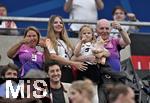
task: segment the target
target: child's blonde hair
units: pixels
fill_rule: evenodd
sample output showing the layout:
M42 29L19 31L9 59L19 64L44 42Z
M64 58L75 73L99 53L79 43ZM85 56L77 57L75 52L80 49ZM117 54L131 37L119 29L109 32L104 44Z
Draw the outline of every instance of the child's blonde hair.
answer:
M82 26L79 31L79 36L81 40L82 38L82 30L86 27L91 29L92 33L92 42L96 42L96 37L95 37L93 28L89 25L87 24L86 24Z

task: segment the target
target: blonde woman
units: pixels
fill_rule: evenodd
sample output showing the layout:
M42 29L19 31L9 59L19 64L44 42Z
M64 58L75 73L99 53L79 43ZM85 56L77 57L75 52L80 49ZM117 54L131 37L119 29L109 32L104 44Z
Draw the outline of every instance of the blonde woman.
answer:
M69 96L72 103L92 103L93 98L95 93L94 92L94 87L91 81L87 79L87 80L82 81L82 80L77 81L73 82L69 90Z
M85 63L79 62L71 61L71 58L73 54L73 47L70 41L69 40L64 24L63 19L62 21L62 17L58 16L51 16L48 23L48 32L46 41L46 45L47 49L45 49L45 54L47 58L45 59L50 60L54 60L58 62L63 65L61 71L62 69L62 81L64 82L68 82L68 83L73 81L74 79L73 73L72 69L74 69L71 67L75 67L79 69L79 70L86 69L85 65L83 64Z

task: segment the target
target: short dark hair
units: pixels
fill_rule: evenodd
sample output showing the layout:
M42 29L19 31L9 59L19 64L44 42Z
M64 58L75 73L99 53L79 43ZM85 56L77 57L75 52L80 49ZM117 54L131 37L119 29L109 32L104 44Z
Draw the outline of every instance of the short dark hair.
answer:
M117 6L113 9L112 14L113 15L114 15L116 10L118 9L122 10L125 14L126 16L127 12L122 6Z
M8 63L7 65L3 66L3 68L1 72L1 76L3 76L4 77L6 72L9 70L13 70L17 72L18 75L19 69L16 65L12 63Z
M58 65L60 67L61 67L59 63L56 61L48 61L44 63L44 69L47 74L49 70L50 65L51 66Z

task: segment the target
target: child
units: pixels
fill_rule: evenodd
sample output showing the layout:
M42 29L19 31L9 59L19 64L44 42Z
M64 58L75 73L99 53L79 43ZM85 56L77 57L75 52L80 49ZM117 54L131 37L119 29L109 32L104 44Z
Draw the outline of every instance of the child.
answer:
M99 81L100 75L100 71L97 66L96 58L100 56L102 57L103 55L99 54L99 52L94 55L93 54L94 44L95 46L96 40L93 29L88 25L83 25L80 30L79 33L80 31L80 39L75 48L74 53L76 59L75 60L84 62L88 64L88 68L84 70L80 71L79 71L78 75L78 79L82 79L86 78L90 79L94 82L97 83ZM103 52L103 50L99 51L102 52Z
M104 54L106 50L108 53L108 50L104 48L104 41L100 38L99 38L96 43L95 43L93 48L92 51L93 53L96 57L97 63L103 64L104 65L106 61L106 57L103 56L103 52ZM97 56L97 54L98 54L98 55Z
M94 48L94 43L96 42L96 38L95 38L93 29L89 26L91 25L83 25L80 29L79 33L80 31L80 39L76 46L74 51L74 55L77 57L80 56L84 56L84 58L80 61L86 62L90 64L96 63L95 62L95 57L92 52L93 46Z

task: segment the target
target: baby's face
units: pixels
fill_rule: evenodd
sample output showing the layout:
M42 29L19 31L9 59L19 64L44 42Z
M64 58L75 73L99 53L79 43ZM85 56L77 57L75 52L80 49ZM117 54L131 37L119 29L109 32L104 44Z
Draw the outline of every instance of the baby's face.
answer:
M93 33L91 29L92 28L86 27L85 27L81 30L81 34L82 38L80 38L85 40L85 42L91 42L93 37Z

